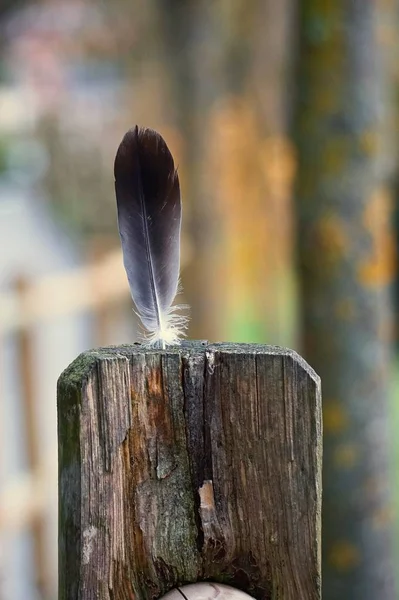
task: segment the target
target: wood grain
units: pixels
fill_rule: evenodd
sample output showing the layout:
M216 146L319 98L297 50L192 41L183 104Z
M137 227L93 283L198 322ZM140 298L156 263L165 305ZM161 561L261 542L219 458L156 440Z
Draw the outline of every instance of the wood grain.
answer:
M126 600L154 600L176 586L207 579L232 585L259 599L320 600L321 423L320 381L315 373L296 353L271 346L191 343L164 351L145 349L138 345L92 351L81 355L60 377L58 397L59 425L59 550L60 600Z

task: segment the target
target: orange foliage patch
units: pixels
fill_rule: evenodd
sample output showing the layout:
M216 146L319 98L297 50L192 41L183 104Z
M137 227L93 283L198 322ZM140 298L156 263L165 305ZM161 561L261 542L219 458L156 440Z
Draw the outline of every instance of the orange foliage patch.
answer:
M316 251L320 251L329 265L333 266L340 261L346 252L348 247L348 241L345 230L345 226L343 220L332 214L327 214L318 221L315 226L315 239Z
M352 299L348 298L344 298L339 300L335 306L334 309L335 314L338 318L346 321L350 321L354 318L356 314L356 310L355 305Z
M250 98L229 97L219 104L212 116L209 128L213 133L210 139L207 173L213 184L212 193L215 200L215 212L219 210L221 227L219 239L222 245L219 256L223 257L223 262L217 267L220 275L219 288L223 287L228 295L226 314L237 315L244 310L256 312L249 316L264 322L266 313L273 313L275 278L279 271L286 272L291 266L292 235L291 192L295 168L295 158L292 145L287 139L279 137L265 138Z
M359 446L353 443L345 443L337 446L334 451L334 462L335 466L341 469L350 469L354 467L359 463L360 457L360 450Z
M334 567L337 571L344 572L349 571L357 566L360 562L361 557L360 550L352 543L346 540L341 540L334 543L331 547L328 553L328 561L332 567Z
M323 421L324 433L328 434L338 434L343 432L347 428L349 419L346 411L343 406L339 401L335 400L325 400L323 408Z
M363 132L359 139L359 144L361 149L365 154L370 156L376 154L378 150L379 140L380 138L379 131L374 129L370 129L372 130L367 130Z
M387 188L381 187L374 192L371 197L366 206L363 219L364 225L370 234L372 242L372 247L370 255L359 265L358 272L358 276L361 283L365 286L378 286L385 285L391 282L396 273L397 262L396 261L396 250L394 237L390 225L392 202L391 194Z
M393 506L388 505L380 508L372 514L372 522L374 529L378 530L383 529L390 525L394 520L395 516L395 512Z

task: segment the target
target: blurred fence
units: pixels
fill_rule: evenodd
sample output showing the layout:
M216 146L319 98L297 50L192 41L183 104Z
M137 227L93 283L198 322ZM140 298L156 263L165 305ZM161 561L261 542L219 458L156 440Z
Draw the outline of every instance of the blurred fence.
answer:
M0 352L11 335L17 346L16 363L19 381L14 384L20 388L21 404L21 439L27 455L24 460L25 470L14 475L7 474L5 460L0 458L0 514L0 540L10 539L25 531L31 535L31 559L35 591L32 591L32 598L56 598L56 577L54 565L55 547L48 543L46 521L51 514L56 524L57 457L56 436L52 437L53 448L41 451L42 435L40 417L41 401L36 371L36 350L32 332L35 327L73 315L86 312L93 318L91 337L94 346L111 342L109 313L128 298L128 288L120 251L112 251L86 266L43 278L30 284L25 278L16 279L14 289L0 295ZM9 595L2 596L2 584L4 565L0 563L0 599L8 599ZM51 351L56 353L60 340L56 338L51 342ZM4 407L7 398L2 398L0 404ZM1 543L4 554L6 550L6 544ZM54 388L54 407L56 402L56 392ZM2 422L2 427L8 427L7 422ZM5 558L0 553L0 562ZM55 422L50 425L55 429Z
M127 296L127 282L120 251L115 251L106 255L102 260L95 264L75 269L56 275L44 277L30 286L18 280L15 291L0 295L0 335L26 330L29 326L42 320L46 320L90 309L99 311L106 306Z

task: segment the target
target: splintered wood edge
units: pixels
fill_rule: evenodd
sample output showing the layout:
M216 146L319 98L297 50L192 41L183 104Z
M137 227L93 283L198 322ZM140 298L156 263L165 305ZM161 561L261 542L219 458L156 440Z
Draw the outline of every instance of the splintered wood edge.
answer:
M62 372L58 380L58 386L64 388L70 385L74 386L79 385L89 376L92 369L96 367L97 361L106 358L130 357L134 354L142 353L149 354L175 354L184 355L188 353L198 353L205 352L210 354L219 352L233 354L255 354L291 357L309 376L315 383L317 395L321 396L321 383L320 378L311 366L294 350L278 346L246 343L208 343L204 341L184 341L180 346L170 346L163 350L139 344L112 346L89 350L82 353Z

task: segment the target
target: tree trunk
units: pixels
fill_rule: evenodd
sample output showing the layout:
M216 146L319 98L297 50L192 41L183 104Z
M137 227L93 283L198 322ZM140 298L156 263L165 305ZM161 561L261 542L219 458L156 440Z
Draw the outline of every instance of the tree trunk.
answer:
M389 356L392 316L387 289L394 272L393 239L389 230L390 203L381 168L380 69L376 36L376 9L372 0L337 0L331 3L320 0L302 0L300 7L300 37L296 131L299 154L299 167L297 193L299 216L298 248L302 309L304 352L322 378L324 403L323 540L323 600L392 600L394 596L391 558L388 450L387 445L387 403Z

